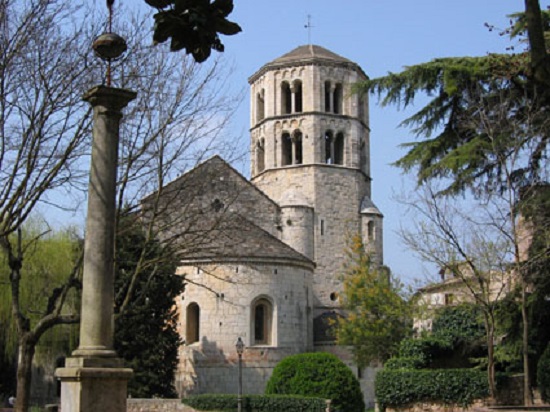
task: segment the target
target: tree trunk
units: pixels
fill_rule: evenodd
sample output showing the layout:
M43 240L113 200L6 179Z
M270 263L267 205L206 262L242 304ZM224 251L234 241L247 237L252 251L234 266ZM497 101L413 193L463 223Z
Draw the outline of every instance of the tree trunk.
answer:
M523 362L524 384L524 406L531 406L533 403L531 392L530 378L529 357L529 323L527 309L527 297L525 279L522 280L521 300L522 328L522 344Z
M495 369L494 354L494 322L489 321L489 316L485 314L485 321L487 345L487 355L488 359L487 370L489 389L491 401L494 403L496 399Z
M15 412L27 412L29 407L31 389L32 367L32 363L35 352L35 342L27 333L20 341L18 349L17 381L17 387L15 408Z

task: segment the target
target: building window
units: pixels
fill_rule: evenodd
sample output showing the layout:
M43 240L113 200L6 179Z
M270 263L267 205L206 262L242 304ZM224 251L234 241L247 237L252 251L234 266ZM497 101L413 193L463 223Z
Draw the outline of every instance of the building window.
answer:
M257 123L258 123L264 119L265 115L265 109L264 96L265 92L262 88L261 92L257 93L256 102L256 119Z
M450 293L447 294L446 293L444 297L445 301L444 303L447 307L449 305L453 305L455 301L455 299L454 294Z
M332 131L326 131L324 140L325 148L325 164L336 164L343 165L344 149L344 137L343 133L338 133L334 138Z
M302 87L302 83L300 80L296 80L293 84L293 90L292 90L294 97L294 108L293 112L294 112L298 113L303 111L303 104Z
M292 103L292 94L290 86L288 82L283 82L281 85L281 113L284 114L289 114L291 113Z
M283 133L282 138L282 166L291 165L292 163L292 140L289 133Z
M270 301L265 298L257 299L252 306L253 330L253 343L256 345L272 345L272 329L273 307Z
M338 133L335 138L334 141L334 164L338 164L341 165L345 162L343 162L344 154L344 138L343 133Z
M265 168L265 151L264 147L265 145L265 140L262 138L257 141L256 150L256 167L257 173L258 173L262 172Z
M330 81L326 81L324 85L325 85L324 96L325 112L330 112L332 111L331 106L331 99L332 101L331 94L331 85Z
M338 114L342 114L342 109L343 91L342 84L336 84L334 88L333 97L333 113Z
M334 150L333 141L333 135L331 131L326 131L328 132L325 132L324 142L325 146L325 163L328 164L333 164L333 148Z
M199 327L200 323L200 306L196 303L192 303L188 305L186 313L186 343L191 344L199 341L200 331Z
M293 164L301 164L303 163L303 159L302 142L303 144L302 133L299 131L295 131L293 135L293 141L294 151Z
M374 223L373 221L369 221L367 225L367 235L368 241L373 241L374 239Z

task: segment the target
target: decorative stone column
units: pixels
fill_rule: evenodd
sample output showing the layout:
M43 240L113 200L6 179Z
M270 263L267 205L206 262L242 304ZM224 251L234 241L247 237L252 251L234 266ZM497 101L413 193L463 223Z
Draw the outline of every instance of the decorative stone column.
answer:
M116 412L126 412L127 382L132 373L132 369L124 368L122 360L117 357L113 347L114 265L114 249L116 198L116 185L118 154L119 128L123 108L137 96L135 92L122 89L103 86L97 86L88 91L83 98L93 106L93 137L84 254L82 302L80 332L80 345L66 361L65 368L57 369L56 375L61 381L61 407L64 412Z

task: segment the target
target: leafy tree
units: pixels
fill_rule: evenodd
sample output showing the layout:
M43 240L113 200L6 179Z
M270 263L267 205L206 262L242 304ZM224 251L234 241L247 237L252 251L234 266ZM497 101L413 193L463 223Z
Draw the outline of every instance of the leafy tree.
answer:
M69 231L53 232L37 219L26 224L14 237L19 249L25 258L17 272L10 267L8 254L0 249L0 323L6 325L1 334L4 353L0 354L5 359L15 359L19 356L17 368L17 392L21 391L20 384L24 381L30 388L30 378L33 360L36 354L39 361L47 363L52 361L52 357L66 350L66 342L70 342L75 330L55 321L60 318L65 322L75 319L79 306L78 292L80 285L78 263L81 252L76 236ZM12 312L15 305L24 317L23 334L20 328L21 320L13 316ZM15 296L11 287L15 275L20 276L19 293ZM15 374L8 379L15 382ZM12 301L17 298L17 305Z
M420 185L435 180L443 181L447 186L438 194L452 196L470 189L475 196L488 198L502 195L507 198L505 209L499 212L509 217L508 235L515 246L510 268L520 280L519 284L523 329L522 335L525 403L530 405L529 359L528 282L518 247L521 241L515 225L519 215L519 208L526 190L531 190L547 179L547 165L545 159L550 133L550 123L546 114L550 100L549 61L544 36L549 27L548 12L541 13L538 0L526 0L524 14L515 15L516 24L510 31L512 37L526 33L531 50L517 54L446 58L409 67L399 74L393 74L364 83L360 88L384 95L383 104L411 105L419 93L426 94L432 99L427 104L401 124L413 127L420 140L406 145L409 152L395 163L407 171L415 170Z
M144 0L147 4L159 11L154 16L155 22L153 40L157 43L163 43L170 39L170 50L175 52L185 48L187 54L192 54L194 59L199 63L205 61L210 56L212 48L219 52L224 52L224 46L220 39L218 34L231 35L238 34L241 30L239 25L226 19L233 9L233 0L216 0L212 2L208 0Z
M365 249L360 236L356 235L351 238L349 247L346 252L347 260L344 266L343 277L344 290L341 302L346 314L338 320L337 339L339 344L352 346L352 350L357 364L362 367L366 366L376 360L383 362L393 355L397 350L400 341L408 335L411 331L409 304L403 296L401 284L392 279L388 269L377 266Z
M88 171L83 157L89 154L91 116L89 105L82 101L82 94L93 84L100 83L103 76L100 61L92 56L91 44L105 20L75 2L55 0L32 0L26 1L0 0L0 47L3 57L0 69L0 118L0 186L0 250L9 270L5 292L11 297L0 301L1 305L11 304L10 313L14 320L19 356L17 379L17 412L25 412L29 406L31 367L37 345L49 330L61 324L73 324L79 321L78 311L71 311L66 299L77 287L78 269L73 270L63 280L42 292L50 293L34 303L44 303L30 312L25 304L25 285L32 285L32 278L26 268L27 256L32 250L26 242L23 226L39 205L68 210L79 209L88 180ZM139 204L136 200L164 185L169 180L202 160L214 150L228 153L236 146L225 145L227 141L219 137L241 98L226 93L226 67L217 60L201 65L195 63L192 58L182 59L146 45L143 19L129 13L127 18L117 19L118 31L126 38L132 51L113 64L113 82L119 86L139 90L138 98L126 111L121 131L118 203ZM154 238L153 230L147 230L148 238ZM132 294L130 289L127 302Z
M119 225L117 239L115 292L116 296L116 307L120 307L127 294L130 284L134 282L132 297L124 312L116 317L114 344L118 355L125 359L127 365L133 369L134 373L128 384L128 392L131 396L141 398L166 397L175 397L176 393L173 385L178 359L178 349L182 341L177 330L177 317L174 301L183 291L183 278L175 274L178 261L168 248L155 241L147 241L147 237L140 222L134 221L135 217L127 214ZM138 277L133 275L139 271Z
M352 412L363 412L365 407L359 383L349 368L334 355L322 352L317 353L307 353L289 356L280 361L275 368L271 377L266 386L266 394L299 395L317 397L332 400L332 406L337 410Z

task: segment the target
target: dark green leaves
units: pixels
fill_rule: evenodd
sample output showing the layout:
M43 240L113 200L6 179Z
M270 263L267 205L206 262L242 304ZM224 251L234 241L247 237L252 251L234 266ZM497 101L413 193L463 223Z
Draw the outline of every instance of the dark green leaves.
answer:
M177 51L185 49L187 54L192 54L196 62L204 62L210 55L212 49L220 52L224 52L224 46L220 39L218 34L233 35L241 32L241 27L237 24L228 20L228 15L233 11L233 0L217 0L212 3L208 0L145 0L147 4L158 9L158 13L154 15L155 22L153 39L155 43L163 43L170 39L170 51Z

